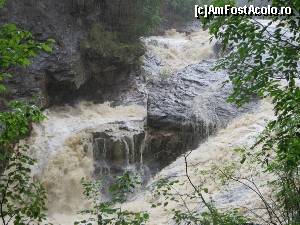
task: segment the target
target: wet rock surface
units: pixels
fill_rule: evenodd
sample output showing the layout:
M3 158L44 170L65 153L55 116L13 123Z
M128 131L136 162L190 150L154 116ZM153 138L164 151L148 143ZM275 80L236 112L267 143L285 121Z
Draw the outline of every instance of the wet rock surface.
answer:
M188 66L166 79L160 79L158 74L159 68L161 62L154 56L147 55L141 76L137 76L130 90L125 90L119 97L121 101L114 104L142 104L147 106L147 113L145 121L139 121L133 127L127 124L117 123L113 125L113 129L99 130L93 133L94 146L97 146L94 152L95 158L99 166L96 170L102 174L105 173L118 174L127 169L139 170L142 165L154 174L175 160L182 154L197 147L211 135L215 134L219 129L223 128L234 118L244 113L252 110L258 103L254 101L242 108L238 108L232 104L227 103L227 98L231 92L232 87L230 83L225 83L228 78L226 71L212 71L215 60L205 60L197 64Z
M93 152L95 163L95 175L121 175L124 171L129 170L136 171L140 170L143 164L143 154L144 146L145 134L143 126L144 125L143 121L132 121L128 122L119 122L107 124L105 125L105 129L103 128L98 129L92 132L93 148Z
M230 95L232 87L230 83L223 83L228 80L228 74L224 71L211 71L216 60L205 60L197 64L191 65L165 79L161 79L159 75L160 67L162 63L155 55L147 54L146 53L141 77L136 77L135 82L130 91L125 91L121 97L123 104L137 103L138 104L147 105L147 114L145 122L145 147L143 151L143 164L154 174L172 162L182 154L197 147L200 143L205 141L211 135L215 134L219 129L223 128L234 118L244 113L252 110L258 104L256 100L242 108L238 108L232 104L227 102L227 97Z
M229 96L231 89L231 85L223 83L229 78L224 71L214 72L211 70L214 64L214 61L203 61L201 63L187 67L183 70L173 75L167 80L156 82L155 81L149 84L148 106L148 126L154 128L162 127L166 130L178 130L183 129L192 130L199 120L214 124L219 126L226 124L227 121L237 115L238 111L236 107L226 102L226 98Z
M140 78L136 80L136 89L133 85L132 91L124 93L124 101L133 102L147 102L147 114L145 124L141 121L137 132L125 126L121 126L117 129L102 131L94 134L94 139L98 149L96 156L97 159L106 158L115 172L120 172L121 168L125 168L126 163L129 165L142 163L150 169L152 173L155 173L168 164L173 161L183 153L196 147L219 129L225 127L229 121L244 112L251 110L256 103L254 102L243 108L239 109L226 101L231 91L232 86L228 83L224 83L228 78L227 74L223 71L214 72L210 69L214 66L214 60L206 60L197 64L189 66L166 79L154 79L143 82ZM159 61L154 57L149 57L145 63L144 72L149 74L153 73L152 77L155 77L155 63L159 68ZM137 156L142 154L142 160L138 157L133 161L131 156L125 155L129 153ZM145 139L145 147L141 151L141 139ZM108 155L104 156L103 153L109 148ZM152 68L152 70L147 70L147 68ZM126 94L129 98L125 98Z
M209 61L207 60L194 65L189 66L177 73L172 75L170 78L162 81L151 81L148 86L147 123L148 130L146 155L151 154L156 158L157 165L153 165L159 169L171 162L183 153L187 151L195 148L208 137L213 134L219 129L225 127L229 121L242 113L251 110L256 103L254 102L243 108L239 109L226 101L231 91L232 86L228 83L224 83L228 78L227 74L223 71L214 72L210 69L215 65L213 60Z

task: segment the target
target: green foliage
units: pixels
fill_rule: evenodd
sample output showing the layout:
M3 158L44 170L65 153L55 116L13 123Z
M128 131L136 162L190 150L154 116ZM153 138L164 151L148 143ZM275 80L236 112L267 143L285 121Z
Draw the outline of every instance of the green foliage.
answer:
M24 103L17 101L9 103L9 110L0 113L0 122L1 126L0 141L0 146L6 146L9 144L19 140L27 135L29 131L30 125L33 122L38 122L42 121L45 117L41 112L36 106L31 106Z
M27 155L28 146L19 146L18 141L26 136L30 131L31 122L40 122L44 117L37 107L28 105L18 101L8 103L6 111L0 112L0 207L0 218L3 225L13 224L20 225L40 224L45 218L44 209L45 211L45 202L46 196L45 191L39 183L32 180L31 175L31 168L35 161ZM36 56L40 51L51 52L53 40L48 40L45 42L39 42L35 41L31 33L18 28L13 24L5 24L0 26L0 92L4 92L6 88L4 84L5 78L12 78L11 69L18 66L25 67L31 64L31 58ZM0 9L6 1L0 0Z
M28 66L30 63L29 58L36 56L38 50L43 50L47 52L51 52L51 47L46 44L48 43L39 43L34 40L32 35L30 32L18 29L15 24L5 24L0 27L0 41L1 57L0 66L3 68L9 68L9 66L14 66L18 65L23 66Z
M262 98L271 98L273 102L276 115L276 119L270 123L255 146L262 145L261 150L256 154L256 158L267 171L273 173L278 179L273 184L274 192L277 196L276 207L276 212L281 215L276 219L278 224L300 224L300 178L299 174L300 162L300 135L299 131L300 123L300 91L299 87L296 83L299 78L300 42L300 19L299 15L294 14L294 16L276 16L268 17L269 21L263 22L255 18L238 16L216 17L212 16L208 19L203 19L204 24L209 27L211 33L222 42L224 50L231 46L231 50L227 56L219 61L216 69L225 69L229 71L230 75L230 80L234 86L233 92L229 100L239 105L242 105L250 100L252 96L256 95ZM272 5L278 7L287 6L292 7L294 12L300 12L300 5L298 0L285 1L279 0L273 0ZM232 1L215 1L216 3L221 2L224 6Z
M6 0L0 0L0 10L4 5Z
M13 24L5 24L0 26L0 92L6 89L2 82L6 78L12 77L9 71L13 66L27 66L31 63L30 60L32 57L36 56L38 52L43 51L47 52L51 52L52 50L51 44L54 42L50 39L44 43L36 42L30 32L22 30L18 28Z
M162 0L140 0L139 4L141 5L138 15L137 19L134 25L135 28L134 28L133 32L137 34L137 37L144 36L153 32L156 28L161 22L162 18L160 14L161 10Z
M101 200L100 191L101 193L102 183L99 181L93 181L93 182L82 179L82 184L84 188L84 193L87 198L92 202L92 208L79 212L83 215L89 215L89 218L79 222L75 222L75 225L88 225L96 223L98 225L142 225L146 223L149 218L148 213L144 212L132 212L127 210L123 210L121 206L115 206L119 203L126 201L128 193L132 193L135 188L137 184L140 184L135 177L131 177L127 171L123 176L116 177L116 182L110 186L110 190L112 197L112 201L105 201Z
M109 188L109 192L111 193L113 202L121 202L121 203L125 202L129 194L133 193L137 186L141 184L141 183L138 176L132 176L129 172L125 172L122 176L117 176L115 181Z
M16 101L12 102L8 105L8 110L0 113L0 171L2 171L4 165L9 160L11 155L14 151L13 147L15 143L17 143L21 139L25 137L29 134L30 128L30 124L33 122L39 122L45 118L42 114L40 110L35 106L30 106L21 102Z
M34 163L33 159L27 156L28 146L18 146L17 148L9 158L4 173L0 175L0 219L3 225L9 225L11 220L15 225L39 224L45 219L45 215L43 212L45 209L45 204L46 194L44 188L39 183L32 180L31 175L31 167Z
M4 170L6 165L14 151L14 145L21 139L27 136L30 131L30 126L32 122L39 122L45 118L39 109L35 106L31 106L21 102L15 101L8 104L8 110L0 113L0 174Z

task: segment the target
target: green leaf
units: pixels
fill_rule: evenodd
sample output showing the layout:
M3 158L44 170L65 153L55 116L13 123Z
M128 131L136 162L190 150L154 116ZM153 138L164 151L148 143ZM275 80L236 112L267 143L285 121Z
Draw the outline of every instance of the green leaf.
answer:
M48 52L52 52L52 47L51 47L47 44L42 44L41 46L44 51L50 53Z

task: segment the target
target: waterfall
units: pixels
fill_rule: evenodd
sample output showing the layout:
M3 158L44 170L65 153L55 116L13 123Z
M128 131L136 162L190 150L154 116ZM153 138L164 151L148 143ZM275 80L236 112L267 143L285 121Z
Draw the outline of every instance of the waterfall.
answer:
M74 106L53 107L45 111L47 119L40 124L34 125L32 135L27 141L32 147L31 154L36 158L38 163L33 169L34 177L42 182L46 189L48 196L47 204L49 217L49 222L59 225L70 225L77 219L76 213L80 210L88 207L89 203L84 199L80 182L81 178L88 178L106 175L117 174L125 170L141 170L148 181L151 177L151 172L145 164L147 147L148 133L144 128L147 111L146 107L134 104L125 106L111 107L109 103L97 104L86 102L81 102ZM145 60L144 69L146 73L146 82L154 78L164 79L191 64L197 63L202 60L214 57L213 43L210 42L210 37L207 31L198 31L187 33L180 33L170 29L165 35L144 38L147 52L145 57L153 57L154 65ZM230 153L226 150L243 143L249 138L255 137L272 115L268 103L261 106L260 113L244 115L231 123L228 128L223 130L196 149L192 155L192 161L204 167L211 161L229 159ZM150 209L151 195L146 191L142 191L133 201L126 203L125 207L134 210L149 210L153 219L149 224L168 224L168 216L161 210ZM168 177L182 174L182 158L180 158L157 174L152 180L149 185L159 178L164 176ZM200 113L207 128L213 125L212 121L219 121L219 117L213 117L201 106ZM201 136L208 136L211 129L202 130L197 126L192 125L195 132L208 132ZM202 97L197 97L194 102L195 111L199 105L204 105ZM145 83L140 87L147 87Z
M130 152L131 152L128 144L126 140L122 140L125 146L126 154L126 167L129 167L130 156Z
M37 164L33 169L35 179L39 179L46 189L48 197L47 206L50 220L56 224L64 224L69 225L73 223L78 211L88 207L89 203L84 199L82 186L80 182L81 178L91 178L94 172L94 151L92 130L100 127L105 129L108 124L117 121L142 121L146 115L145 109L141 106L134 105L128 106L111 107L109 103L99 104L95 104L87 102L82 102L75 106L66 106L49 109L45 112L47 119L40 124L34 124L32 135L26 142L31 146L31 153L33 157L37 159ZM106 155L106 151L104 146L104 155ZM102 173L110 173L108 172L102 171Z
M233 120L226 128L219 131L216 135L209 138L206 142L202 144L190 154L188 158L189 168L189 175L195 185L199 185L204 181L198 178L201 177L200 171L204 170L208 170L214 165L220 166L233 161L239 162L240 158L235 154L234 149L241 147L250 147L255 141L257 137L264 129L268 121L274 120L273 105L268 102L263 102L255 112L243 115ZM152 203L158 202L158 198L153 196L150 190L152 190L151 185L162 178L173 178L184 184L175 186L177 190L182 196L193 192L192 187L188 183L185 176L185 165L183 157L179 157L176 161L172 163L160 172L149 182L147 190L137 194L136 198L124 204L123 208L134 211L148 211L150 214L150 220L148 225L155 225L159 224L169 225L174 224L171 218L172 214L159 207L154 209L150 207ZM206 179L205 185L210 193L218 208L237 208L244 205L250 208L258 208L261 206L258 197L251 190L240 184L232 182L227 188L216 184L213 180ZM247 177L255 177L257 170L251 171L244 169L239 172ZM169 202L169 208L184 209L180 202L179 203ZM267 181L266 177L256 177L257 184L260 185L265 185ZM262 193L269 193L269 190L264 186L261 189ZM192 203L188 202L193 208L196 206ZM200 206L199 210L204 210Z
M163 36L155 36L149 37L144 39L149 54L154 55L160 59L160 63L159 74L163 79L185 67L199 62L199 61L212 58L214 55L213 44L214 46L214 41L210 41L210 36L207 31L199 30L194 32L180 33L175 30L176 29L172 29L167 31Z

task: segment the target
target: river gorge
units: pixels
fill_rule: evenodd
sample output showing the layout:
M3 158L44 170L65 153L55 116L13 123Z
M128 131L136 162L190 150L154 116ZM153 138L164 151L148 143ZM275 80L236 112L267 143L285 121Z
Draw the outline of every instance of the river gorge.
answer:
M47 119L40 124L35 124L31 136L26 142L33 146L31 150L38 163L34 168L34 175L46 188L48 196L47 204L50 221L55 224L70 225L78 217L77 212L89 206L89 202L84 199L81 179L120 174L125 171L140 172L146 185L123 206L133 210L146 210L150 212L150 224L169 224L170 217L165 212L149 208L150 202L154 200L149 190L151 184L162 177L183 176L184 164L181 154L193 150L188 163L198 165L190 171L207 168L214 163L224 163L237 157L232 150L238 147L251 145L273 115L271 104L267 102L261 103L256 100L240 109L226 102L226 97L230 92L230 86L222 83L228 78L225 71L216 72L210 71L216 59L215 43L209 41L209 35L194 23L192 32L188 34L169 30L164 35L143 38L147 51L143 58L144 63L141 74L133 78L135 86L126 91L122 100L116 106L112 101L100 104L86 101L82 101L72 106L57 106L49 108L45 112ZM245 188L233 184L228 191L222 190L210 183L209 189L221 207L229 207L234 196L236 204L256 204L251 192ZM198 182L196 173L191 172L194 181ZM188 192L188 187L180 187L184 190Z
M203 212L205 203L187 198L195 193L192 185L203 187L204 198L209 199L219 210L236 209L243 215L250 216L256 224L257 216L265 217L261 195L271 198L272 193L267 186L272 177L261 172L262 168L255 163L235 168L240 177L247 181L246 185L234 180L222 183L217 175L221 166L230 168L230 163L238 165L245 163L239 153L255 143L269 122L275 118L272 100L266 98L262 100L256 95L251 95L250 102L240 107L229 102L228 97L232 94L233 84L228 82L231 71L214 69L218 60L234 49L234 44L222 52L220 41L212 37L208 29L197 20L192 21L170 11L161 3L157 12L166 15L152 32L140 31L144 16L139 14L145 3L130 1L82 0L24 1L10 0L2 10L0 17L5 23L11 21L31 31L38 41L54 38L52 52L37 54L30 66L13 68L14 77L4 81L10 92L0 97L0 109L6 110L5 103L11 100L22 100L39 106L46 118L41 123L33 123L30 127L30 134L18 143L29 145L29 155L37 161L32 167L30 179L41 183L47 193L45 225L70 225L87 217L78 213L90 207L93 203L84 196L83 179L103 182L99 201L110 200L109 187L117 177L127 172L139 177L139 186L123 203L118 203L118 207L134 212L144 211L149 213L148 225L175 225L172 209L192 208L198 212ZM154 187L162 178L177 182L172 190L184 201L165 203L163 207L150 207L164 200L164 196L155 196ZM259 20L261 24L273 29L265 20Z

